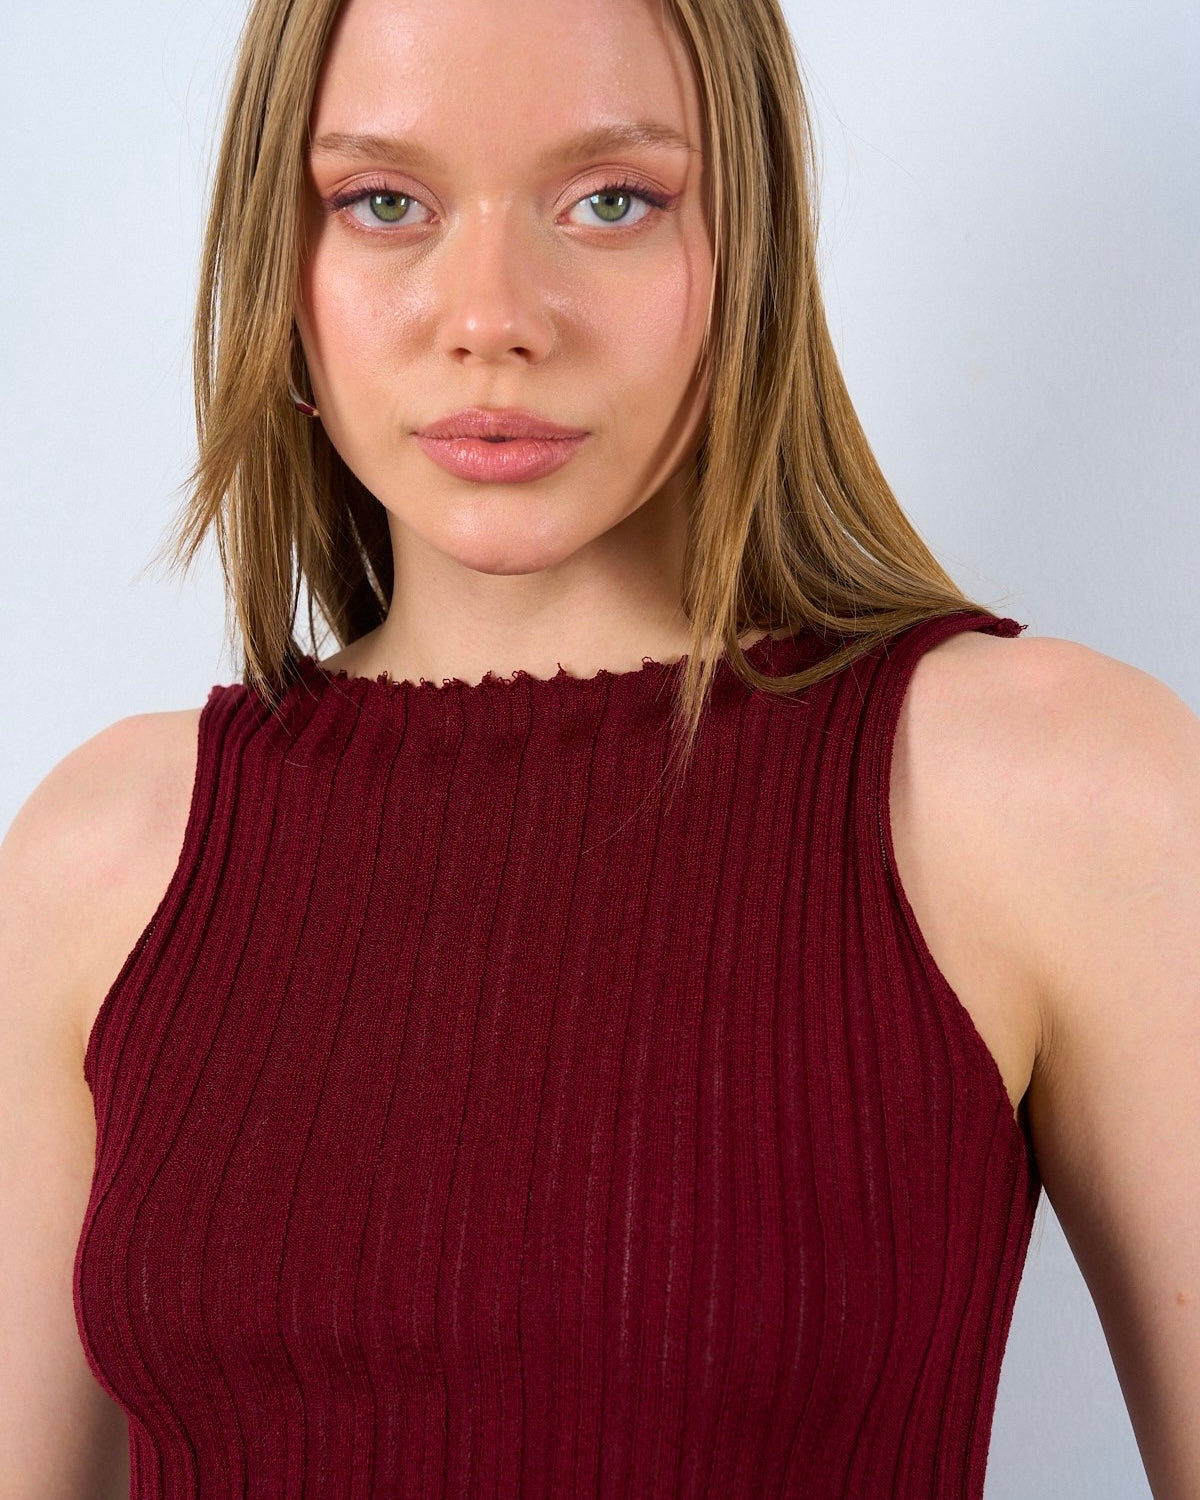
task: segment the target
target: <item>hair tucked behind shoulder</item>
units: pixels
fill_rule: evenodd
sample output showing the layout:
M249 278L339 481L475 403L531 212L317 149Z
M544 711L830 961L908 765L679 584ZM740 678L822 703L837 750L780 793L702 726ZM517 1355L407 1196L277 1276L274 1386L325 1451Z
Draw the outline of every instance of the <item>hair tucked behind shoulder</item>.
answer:
M708 429L698 455L682 604L692 624L692 641L676 705L682 748L689 751L720 652L744 681L767 691L794 692L841 669L888 637L922 620L978 606L960 591L906 518L877 463L851 402L829 334L817 274L817 186L811 120L792 38L778 0L660 0L690 50L704 111L716 272L702 354L712 376ZM294 316L302 250L302 210L310 114L318 76L342 0L255 0L242 32L219 150L204 244L193 337L198 458L183 487L190 493L167 541L171 563L186 570L210 530L215 533L246 681L272 702L294 674L301 598L305 593L311 649L316 650L316 610L342 647L376 627L388 612L393 586L392 552L384 508L340 459L323 430L293 409L288 383L304 388ZM817 666L789 677L765 677L746 661L737 642L750 628L816 631L831 647Z

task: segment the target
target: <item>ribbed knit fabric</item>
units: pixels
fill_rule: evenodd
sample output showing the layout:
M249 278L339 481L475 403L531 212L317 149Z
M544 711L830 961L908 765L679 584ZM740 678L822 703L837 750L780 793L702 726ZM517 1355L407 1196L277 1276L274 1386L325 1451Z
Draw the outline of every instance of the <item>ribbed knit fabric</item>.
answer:
M200 718L198 771L181 859L157 911L102 1004L85 1056L98 1119L95 1176L75 1263L75 1313L93 1372L129 1415L133 1500L322 1497L605 1497L853 1497L894 1500L980 1497L1003 1350L1041 1186L1034 1160L983 1038L935 965L895 874L886 786L900 699L920 653L962 628L1013 637L1024 627L971 612L918 625L808 692L782 699L748 689L722 659L691 768L673 799L663 791L670 704L680 666L650 662L629 673L416 684L334 675L306 657L276 716L242 684L214 687ZM776 674L830 649L805 636L755 642L750 660Z

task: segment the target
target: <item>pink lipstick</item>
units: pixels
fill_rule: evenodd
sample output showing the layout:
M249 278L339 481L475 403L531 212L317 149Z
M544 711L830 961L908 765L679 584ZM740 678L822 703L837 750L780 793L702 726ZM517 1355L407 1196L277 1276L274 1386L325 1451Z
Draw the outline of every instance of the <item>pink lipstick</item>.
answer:
M476 407L460 410L422 428L414 434L423 451L444 470L460 478L480 482L521 482L545 477L565 465L590 434L585 430L568 428L520 409L489 409Z

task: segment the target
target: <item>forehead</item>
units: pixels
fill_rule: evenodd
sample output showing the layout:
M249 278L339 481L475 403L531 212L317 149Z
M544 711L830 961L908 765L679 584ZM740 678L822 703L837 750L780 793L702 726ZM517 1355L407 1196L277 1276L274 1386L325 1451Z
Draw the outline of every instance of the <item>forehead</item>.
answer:
M334 29L319 78L312 114L313 136L325 131L411 133L496 150L527 145L538 152L550 133L566 136L603 122L650 119L675 127L699 147L702 129L699 99L686 47L662 0L346 0Z

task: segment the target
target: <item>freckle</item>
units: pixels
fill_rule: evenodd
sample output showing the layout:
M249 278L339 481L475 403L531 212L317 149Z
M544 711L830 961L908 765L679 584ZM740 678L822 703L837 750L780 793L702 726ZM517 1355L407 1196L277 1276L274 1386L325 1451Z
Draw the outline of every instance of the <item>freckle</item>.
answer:
M1191 1298L1186 1291L1180 1290L1177 1294L1177 1303L1182 1306L1190 1305Z

